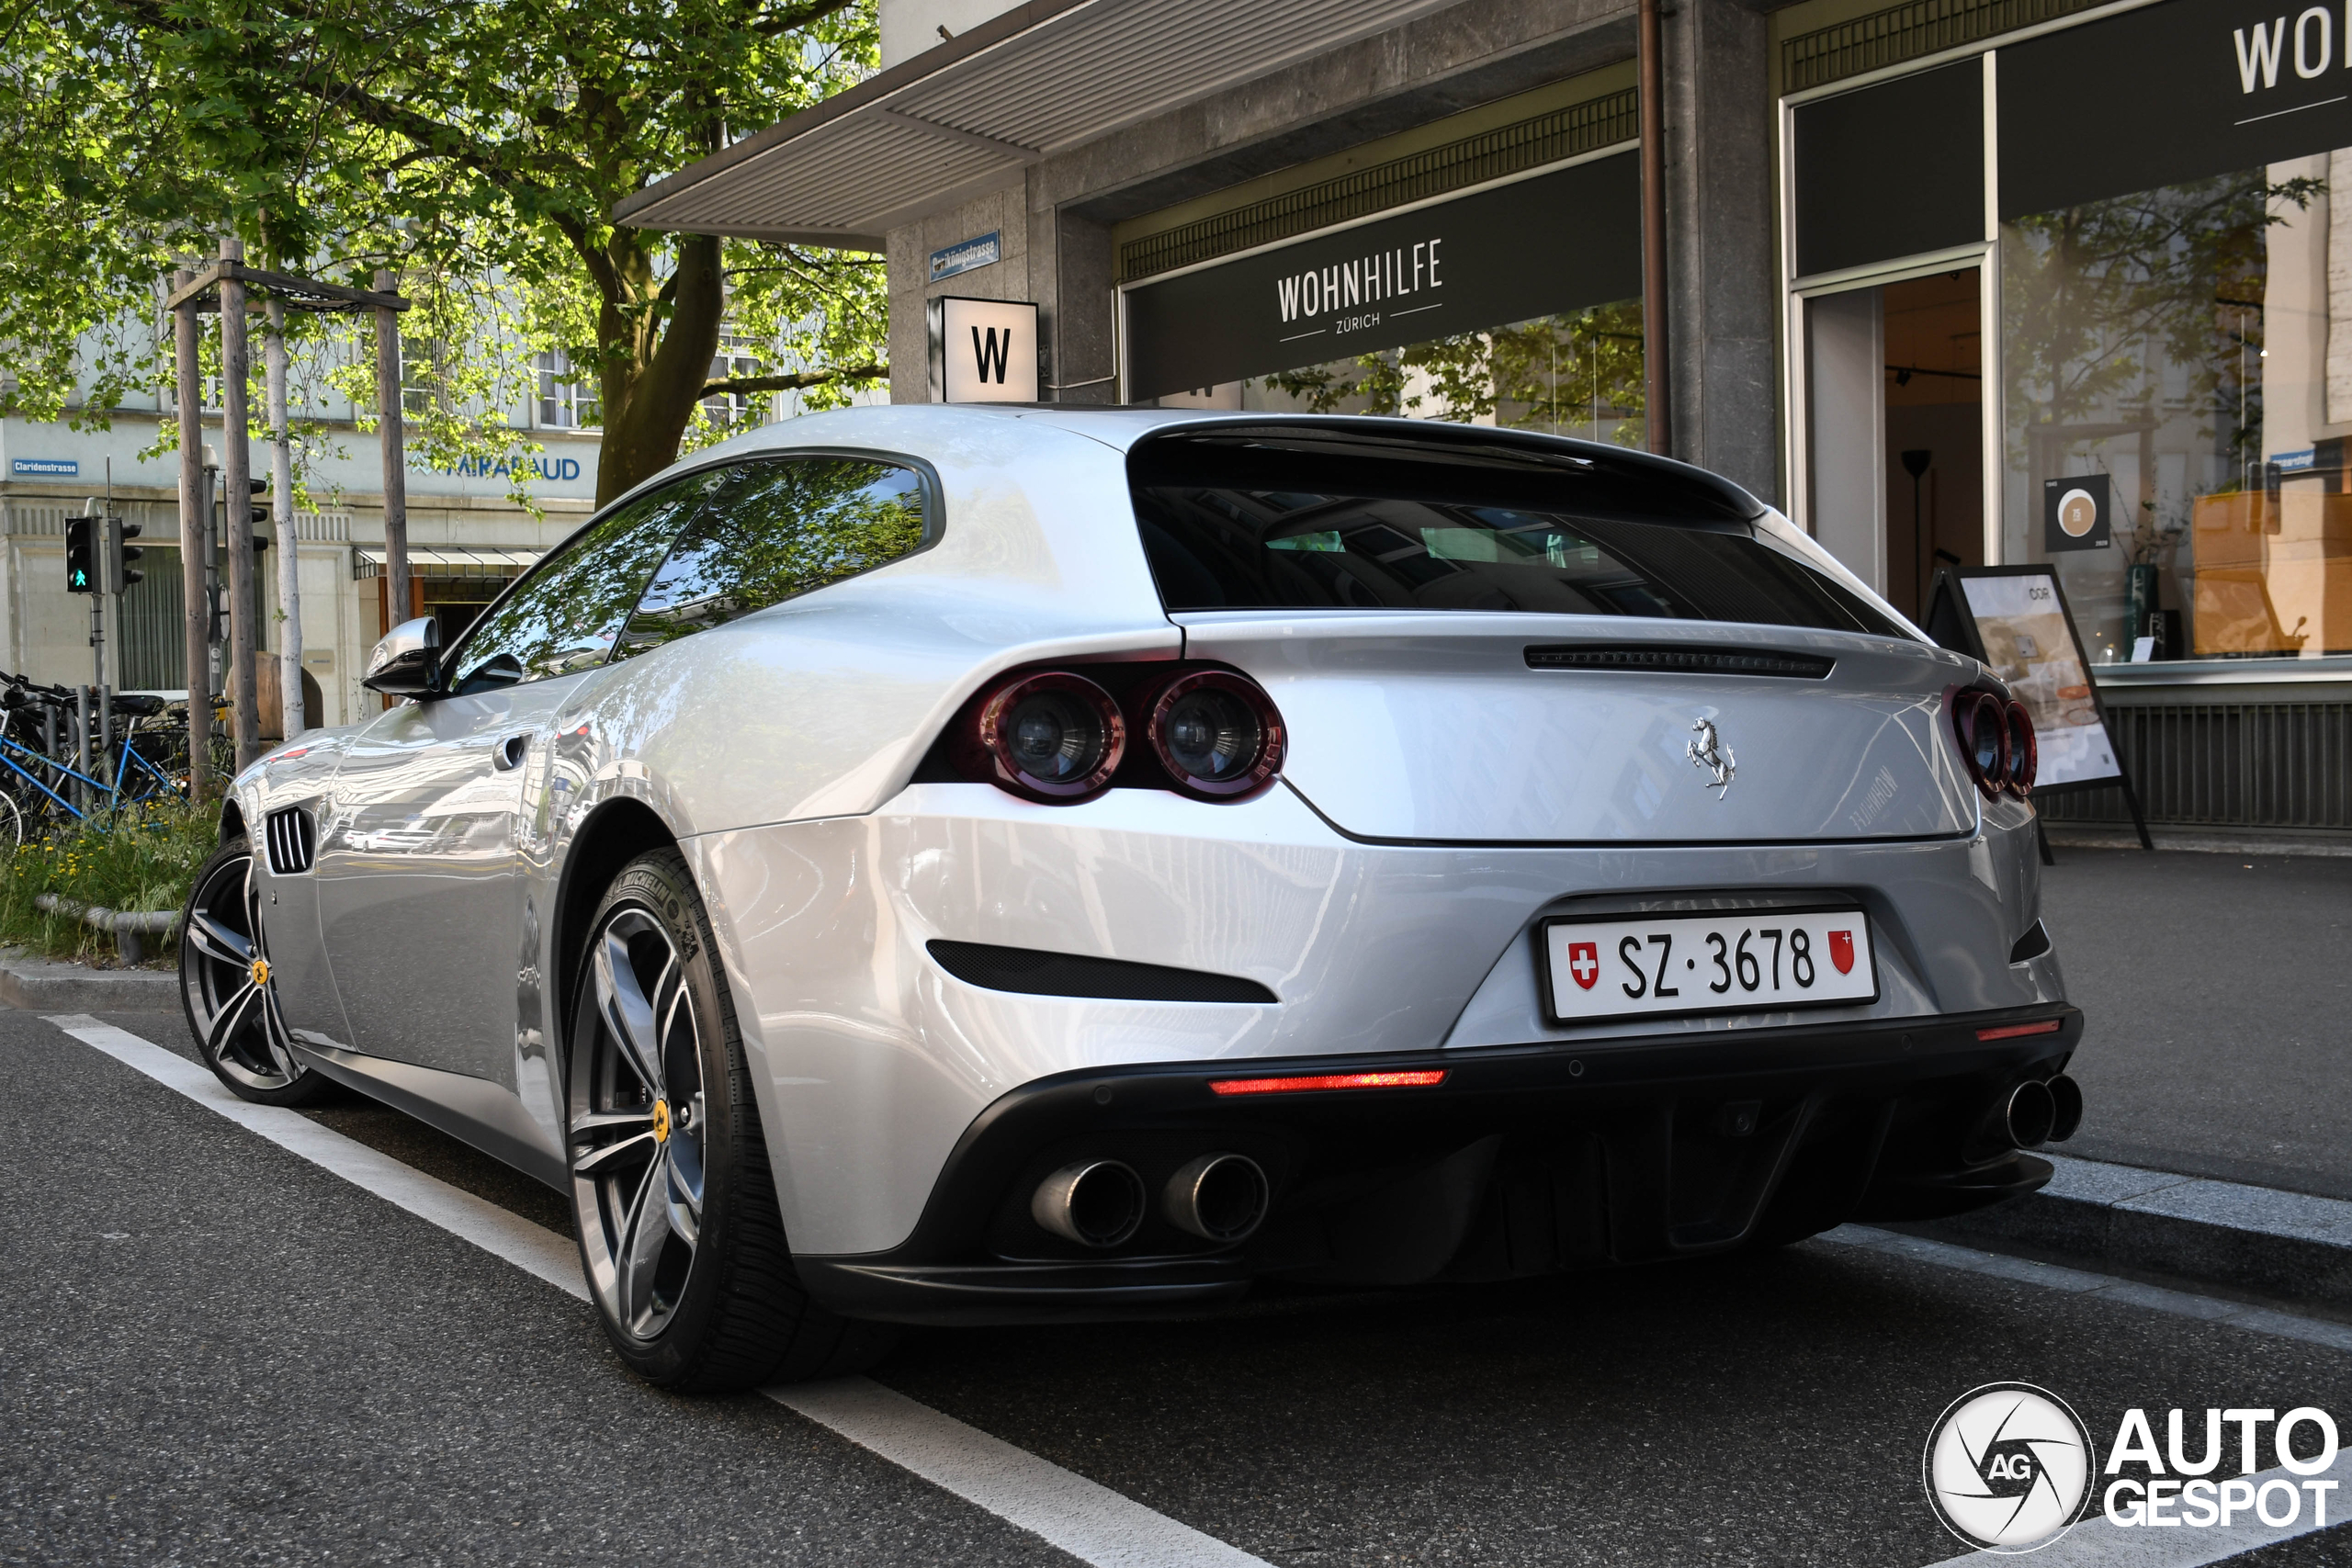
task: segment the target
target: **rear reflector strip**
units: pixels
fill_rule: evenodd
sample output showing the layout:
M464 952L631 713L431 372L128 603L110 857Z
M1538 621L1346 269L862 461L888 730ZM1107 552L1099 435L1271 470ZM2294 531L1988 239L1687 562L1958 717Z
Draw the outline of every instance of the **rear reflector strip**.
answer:
M2062 1020L2046 1020L2039 1021L1979 1029L1975 1036L1981 1043L2010 1038L2058 1032L2062 1026Z
M1215 1094L1227 1097L1260 1094L1305 1092L1344 1089L1432 1087L1442 1084L1447 1076L1445 1069L1352 1073L1295 1077L1213 1080L1209 1086Z

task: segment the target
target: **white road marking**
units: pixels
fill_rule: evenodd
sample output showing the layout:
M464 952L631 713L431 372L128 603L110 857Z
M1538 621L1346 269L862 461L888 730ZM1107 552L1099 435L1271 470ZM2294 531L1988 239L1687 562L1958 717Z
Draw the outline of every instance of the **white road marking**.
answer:
M2303 1477L2279 1468L2243 1477L2258 1490L2268 1482L2338 1481L2339 1490L2327 1495L2328 1526L2315 1524L2311 1492L2302 1492L2295 1523L2273 1527L2256 1520L2228 1526L2116 1526L2106 1519L2101 1503L2109 1476L2097 1477L2091 1514L2056 1544L2032 1552L2033 1568L2199 1568L2253 1550L2346 1522L2352 1516L2352 1448L2346 1448L2326 1472ZM2352 1351L2352 1325L2307 1318L2269 1309L1849 1224L1815 1238L1824 1243L1882 1251L1931 1265L2015 1280L2072 1294L2086 1295L2280 1337ZM1963 1568L1995 1553L1973 1552L1930 1565L1934 1568Z
M1268 1568L1263 1561L863 1377L771 1387L767 1396L933 1483L1032 1532L1074 1557L1109 1568Z
M2328 1471L2303 1477L2280 1467L2238 1478L2252 1485L2257 1495L2267 1482L2283 1482L2297 1491L2299 1503L2294 1523L2272 1527L2253 1517L2226 1526L2115 1526L2106 1518L2101 1503L2109 1476L2095 1476L2090 1516L2057 1542L2030 1554L2031 1568L2197 1568L2346 1522L2346 1489L2352 1489L2352 1450L2342 1450ZM2305 1482L2338 1482L2337 1490L2326 1494L2327 1525L2314 1524L2313 1494L2301 1488ZM1930 1568L1966 1568L1995 1553L1973 1552L1934 1564ZM2145 1472L2135 1467L2135 1478L2145 1481ZM2177 1506L2170 1510L2176 1522L2182 1517Z
M765 1390L774 1401L1097 1568L1269 1568L1263 1561L865 1378L854 1377ZM46 1019L69 1035L289 1151L585 1302L587 1292L573 1242L286 1109L252 1104L232 1094L203 1065L88 1015L61 1015Z
M1855 1224L1846 1224L1817 1236L1818 1242L1880 1251L1949 1269L2002 1278L2072 1294L2098 1295L2099 1299L2352 1352L2352 1325L2308 1317L2227 1299L2210 1296Z

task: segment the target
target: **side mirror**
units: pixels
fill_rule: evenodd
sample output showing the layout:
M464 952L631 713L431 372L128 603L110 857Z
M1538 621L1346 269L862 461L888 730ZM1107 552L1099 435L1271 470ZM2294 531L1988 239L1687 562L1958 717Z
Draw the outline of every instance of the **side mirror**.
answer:
M390 695L422 697L436 694L439 679L440 635L437 620L428 615L399 624L374 647L360 682L364 687Z

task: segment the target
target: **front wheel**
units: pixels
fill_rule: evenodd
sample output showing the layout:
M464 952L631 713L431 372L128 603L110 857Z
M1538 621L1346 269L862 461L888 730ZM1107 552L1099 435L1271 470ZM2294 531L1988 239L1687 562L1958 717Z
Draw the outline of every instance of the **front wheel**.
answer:
M205 1061L231 1090L250 1102L304 1107L330 1095L333 1086L295 1056L279 1010L261 916L260 895L248 840L241 835L225 840L198 872L181 922L179 966L185 1014Z
M807 1296L793 1269L731 1000L713 959L709 922L683 857L665 849L638 857L616 877L594 915L571 1010L567 1097L576 1229L590 1288L608 1338L624 1360L652 1383L684 1393L711 1393L857 1371L889 1347L889 1330L838 1317Z

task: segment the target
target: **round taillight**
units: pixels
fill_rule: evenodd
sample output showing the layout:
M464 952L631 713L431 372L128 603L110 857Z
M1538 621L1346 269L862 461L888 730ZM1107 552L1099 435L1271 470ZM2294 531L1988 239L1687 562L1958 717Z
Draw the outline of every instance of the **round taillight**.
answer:
M1115 701L1096 682L1072 673L1057 671L1017 678L1000 687L976 708L965 749L969 761L1009 792L1039 801L1067 805L1090 796L1106 787L1125 754L1125 725Z
M1970 776L1987 797L1997 797L2005 789L2007 755L2007 717L1999 699L1981 691L1963 691L1957 696L1952 712L1957 737Z
M2007 752L2007 784L2020 798L2030 794L2034 784L2038 766L2038 745L2030 712L2022 702L2012 700L2006 705Z
M1284 750L1283 722L1270 698L1253 681L1224 670L1202 670L1180 675L1157 691L1145 709L1145 732L1156 756L1179 790L1203 798L1226 799L1258 789L1280 769Z

